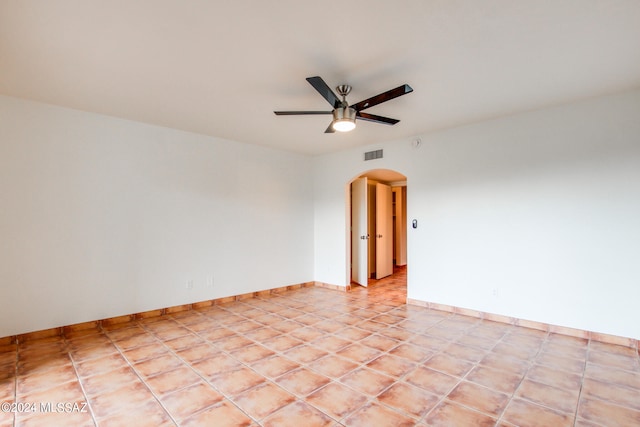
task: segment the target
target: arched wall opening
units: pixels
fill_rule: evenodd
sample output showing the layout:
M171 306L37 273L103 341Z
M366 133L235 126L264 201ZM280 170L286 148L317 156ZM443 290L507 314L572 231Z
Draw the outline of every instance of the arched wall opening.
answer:
M346 245L346 282L349 287L354 285L367 286L375 281L394 274L399 267L406 268L407 262L407 177L398 171L387 169L371 169L355 176L345 185L346 215L345 241Z

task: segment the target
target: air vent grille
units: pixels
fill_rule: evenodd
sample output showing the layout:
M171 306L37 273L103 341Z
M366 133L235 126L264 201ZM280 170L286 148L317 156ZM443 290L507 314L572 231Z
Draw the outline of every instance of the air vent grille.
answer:
M379 150L378 150L367 152L364 153L364 160L366 161L370 160L383 158L383 150L381 149Z

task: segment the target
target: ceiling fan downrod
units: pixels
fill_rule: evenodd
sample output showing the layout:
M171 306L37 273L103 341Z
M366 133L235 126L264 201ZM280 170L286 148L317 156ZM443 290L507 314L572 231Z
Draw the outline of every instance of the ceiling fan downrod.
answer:
M348 105L346 101L346 96L351 92L352 88L350 85L340 85L336 87L336 92L337 90L338 94L342 96L342 101L343 107L349 106Z

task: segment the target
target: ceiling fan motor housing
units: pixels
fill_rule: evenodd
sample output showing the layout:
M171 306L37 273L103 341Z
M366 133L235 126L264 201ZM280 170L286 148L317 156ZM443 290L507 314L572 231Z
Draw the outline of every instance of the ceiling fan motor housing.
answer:
M356 115L356 110L350 107L346 106L347 107L339 107L333 110L334 121L338 121L345 120L355 121Z

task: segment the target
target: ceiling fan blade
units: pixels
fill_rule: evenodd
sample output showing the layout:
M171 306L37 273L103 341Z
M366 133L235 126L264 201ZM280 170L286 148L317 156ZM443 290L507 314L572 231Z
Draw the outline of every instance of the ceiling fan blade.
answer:
M350 106L357 111L360 111L390 100L409 93L413 91L413 90L407 83L398 87L377 95L367 99Z
M333 127L333 122L331 122L327 129L326 129L324 133L335 133L335 131Z
M390 118L371 114L361 112L357 112L356 116L358 119L372 122L377 123L389 125L394 125L400 121L400 120Z
M332 114L332 111L275 111L273 112L277 115L323 115Z
M336 108L341 105L341 101L324 81L321 77L317 76L312 77L308 77L306 80L333 106L331 107Z

